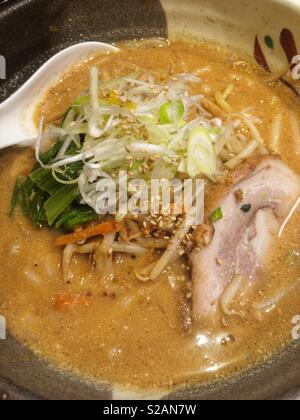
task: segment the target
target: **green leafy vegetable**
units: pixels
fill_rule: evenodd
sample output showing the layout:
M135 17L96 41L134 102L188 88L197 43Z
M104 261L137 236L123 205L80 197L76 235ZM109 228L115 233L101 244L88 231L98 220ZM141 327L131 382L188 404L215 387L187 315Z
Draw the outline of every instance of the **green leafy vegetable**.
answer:
M24 216L28 216L30 212L30 198L28 193L31 191L26 187L27 182L27 178L24 176L20 175L17 180L18 186L18 200L22 209Z
M33 168L28 177L21 175L17 177L15 188L13 193L9 211L11 217L17 205L20 205L24 215L31 218L33 225L37 227L50 226L61 216L63 212L71 207L73 202L78 206L76 201L79 197L79 190L76 182L70 185L64 185L64 182L76 180L83 166L83 162L76 162L57 169L56 176L57 180L53 175L53 171L42 167L37 163ZM95 212L91 211L88 206L82 206L81 211L76 210L62 221L61 226L69 230L73 226L95 219ZM41 162L45 165L50 165L56 158L63 144L63 140L57 140L49 150L40 156ZM65 155L73 155L78 152L78 147L72 142ZM70 110L67 111L64 121L70 114Z
M49 197L44 206L46 213L46 215L49 226L52 226L57 219L71 204L79 195L79 190L77 185L66 185L61 188L54 194Z
M51 195L55 193L58 189L60 189L62 185L53 178L52 171L47 169L41 168L39 168L30 174L29 176L33 183L34 183L42 190L50 194Z
M62 227L65 231L73 231L75 227L76 227L85 223L96 220L98 216L93 210L88 208L85 206L79 206L77 207L63 212L61 216L57 222L55 226L57 229Z
M36 227L40 227L47 226L47 219L44 207L45 201L46 201L48 196L45 192L41 190L37 190L35 194L31 203L31 216L33 224Z
M19 199L19 193L20 187L19 182L20 184L19 177L17 177L17 178L12 196L9 209L9 216L12 216L18 203Z
M46 153L42 154L42 155L40 158L43 164L46 165L50 164L55 158L57 155L59 151L62 146L63 142L61 140L57 140L53 145Z

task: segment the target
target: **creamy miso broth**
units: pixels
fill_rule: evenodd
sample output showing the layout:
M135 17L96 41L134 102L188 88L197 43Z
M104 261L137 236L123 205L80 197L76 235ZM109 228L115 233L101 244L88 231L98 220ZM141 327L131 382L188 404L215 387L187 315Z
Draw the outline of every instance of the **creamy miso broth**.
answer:
M192 268L186 254L167 266L156 280L142 281L136 277L136 272L155 262L164 251L155 249L141 255L133 255L116 252L113 256L114 279L104 281L95 266L92 252L82 255L75 253L64 277L62 263L63 248L54 246L54 242L60 234L59 230L34 227L18 206L12 216L7 215L16 179L21 173L26 177L36 162L32 149L10 149L0 153L0 212L1 248L0 313L6 317L10 331L38 355L61 368L97 382L108 382L130 388L163 390L227 377L272 356L291 341L292 318L300 312L299 284L300 258L299 211L295 209L280 238L276 234L262 268L248 292L235 307L243 310L243 317L223 315L215 322L193 318L190 314L193 299ZM270 82L270 76L235 52L212 45L193 44L186 41L169 43L144 43L120 45L120 52L106 55L98 55L72 68L46 95L37 111L37 122L43 112L47 125L60 120L73 101L89 85L89 70L91 66L98 66L100 80L105 81L142 72L150 72L155 82L165 84L172 75L189 73L201 78L201 83L191 83L192 95L202 95L210 101L205 112L215 111L227 119L227 113L219 107L215 96L216 92L229 92L223 98L230 107L230 113L247 113L263 138L269 153L278 153L291 169L300 174L300 141L295 135L295 125L299 124L299 100L289 88L279 82ZM241 124L240 135L251 136L250 128ZM206 183L208 196L214 180ZM115 93L109 97L116 104ZM211 103L217 105L217 111L211 108ZM263 310L254 310L261 303Z

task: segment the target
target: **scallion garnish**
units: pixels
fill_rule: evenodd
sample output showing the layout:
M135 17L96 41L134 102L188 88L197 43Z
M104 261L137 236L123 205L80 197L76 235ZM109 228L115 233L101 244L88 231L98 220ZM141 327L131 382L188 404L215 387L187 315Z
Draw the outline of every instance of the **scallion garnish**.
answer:
M166 124L179 123L182 119L185 110L184 105L182 100L178 100L176 101L170 101L162 105L159 112L160 116L160 123L162 124Z
M223 215L222 210L220 207L218 208L210 215L210 219L211 219L213 223L217 222L222 219L223 219Z

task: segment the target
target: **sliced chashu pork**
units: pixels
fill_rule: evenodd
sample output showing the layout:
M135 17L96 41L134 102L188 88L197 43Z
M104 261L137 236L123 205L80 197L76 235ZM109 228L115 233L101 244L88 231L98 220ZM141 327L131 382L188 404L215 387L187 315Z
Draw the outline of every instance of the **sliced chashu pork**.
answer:
M206 202L206 213L207 217L205 223L196 230L196 241L198 246L191 255L193 286L193 314L196 319L214 318L220 305L220 299L227 285L237 276L243 276L251 281L262 266L266 255L285 220L300 196L300 177L295 173L276 156L265 156L251 159L232 172L224 181L213 188ZM222 219L214 223L210 221L209 215L220 207L223 214Z

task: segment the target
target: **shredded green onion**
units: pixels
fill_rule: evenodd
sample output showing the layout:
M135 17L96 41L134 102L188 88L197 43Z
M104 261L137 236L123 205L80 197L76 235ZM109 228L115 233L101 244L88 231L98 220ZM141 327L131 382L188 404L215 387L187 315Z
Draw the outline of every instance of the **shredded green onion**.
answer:
M220 207L218 208L210 215L210 219L211 219L213 223L215 223L223 219L223 215L222 210Z
M176 100L178 101L171 102L171 101L166 103L160 107L160 112L159 110L160 118L160 123L163 124L172 124L172 123L181 121L185 111L184 105L182 100Z

